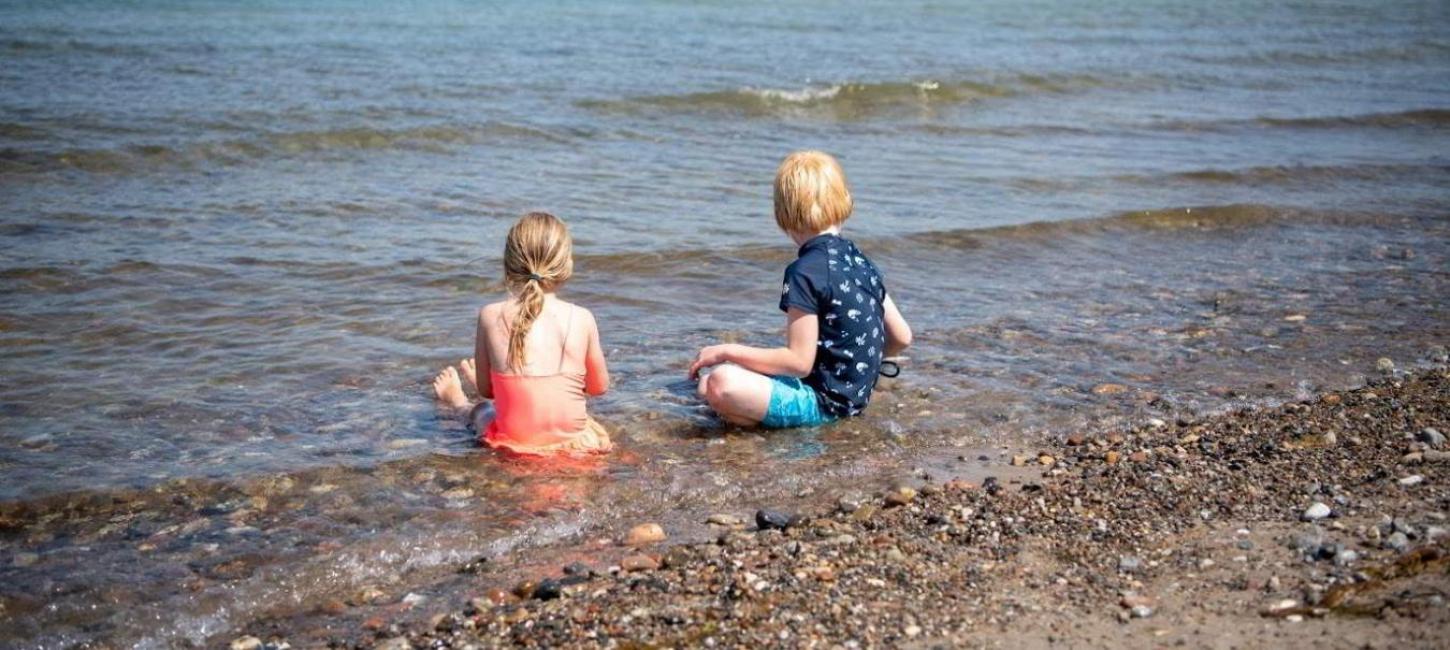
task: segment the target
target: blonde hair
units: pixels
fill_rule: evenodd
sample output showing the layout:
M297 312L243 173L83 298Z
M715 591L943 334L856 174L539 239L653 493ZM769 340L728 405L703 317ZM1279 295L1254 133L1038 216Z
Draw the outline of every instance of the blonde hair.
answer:
M542 310L546 292L555 290L571 277L573 268L572 241L566 225L560 219L546 212L531 212L521 217L508 233L505 245L503 260L506 286L518 301L519 308L510 325L507 364L515 372L521 371L526 362L525 344L527 335Z
M835 158L823 152L807 150L795 152L786 157L779 167L774 182L774 216L779 227L789 233L804 233L813 234L844 223L851 215L853 204L844 172Z

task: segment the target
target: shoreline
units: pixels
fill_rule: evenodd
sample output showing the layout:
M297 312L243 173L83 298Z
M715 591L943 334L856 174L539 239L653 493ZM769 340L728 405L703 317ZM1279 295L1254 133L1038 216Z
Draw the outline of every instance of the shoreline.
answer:
M611 566L572 565L514 586L480 571L465 609L399 625L373 620L328 644L347 647L594 646L651 647L774 645L809 647L1009 647L1165 645L1203 646L1430 647L1450 630L1450 452L1441 432L1450 431L1450 370L1436 367L1303 401L1092 435L1072 435L1012 461L1035 475L1014 484L987 478L982 486L950 476L921 476L870 498L847 495L830 511L756 516L769 530L722 515L715 541L619 547ZM323 639L286 638L276 628L233 646L312 645Z

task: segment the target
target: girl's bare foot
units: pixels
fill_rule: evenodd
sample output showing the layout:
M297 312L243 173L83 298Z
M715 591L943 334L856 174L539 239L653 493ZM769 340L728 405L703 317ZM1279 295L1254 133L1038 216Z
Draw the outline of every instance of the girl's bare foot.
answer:
M458 367L464 383L466 387L471 390L477 387L476 367L474 359L470 358L460 360Z
M438 401L445 406L458 410L468 409L471 405L467 397L463 392L458 373L450 366L445 368L433 379L433 388Z

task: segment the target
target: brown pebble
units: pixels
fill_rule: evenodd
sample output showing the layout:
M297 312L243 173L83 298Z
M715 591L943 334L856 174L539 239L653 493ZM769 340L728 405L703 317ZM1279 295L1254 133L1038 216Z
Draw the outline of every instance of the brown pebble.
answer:
M1055 464L1056 460L1053 456L1046 454L1041 454L1037 459L1038 463L1044 466L1051 466Z
M917 495L917 491L909 486L898 486L886 495L885 502L888 507L904 506L910 503Z
M496 588L488 590L485 594L486 598L496 604L504 604L513 600L512 595L502 589Z
M1107 442L1114 445L1123 443L1125 441L1125 437L1121 433L1115 432L1107 435Z
M875 505L869 504L865 504L852 513L851 519L858 522L863 522L869 520L877 513L878 509Z
M1121 458L1121 454L1116 451L1107 451L1105 458L1107 464L1111 465L1115 465L1119 462Z
M1126 386L1114 383L1102 383L1093 387L1092 392L1098 395L1115 395L1123 393L1128 390Z
M1024 466L1027 462L1027 457L1024 455L1014 455L1011 459L1010 464L1017 467Z
M515 585L512 591L513 595L525 600L529 599L533 594L537 587L537 583L531 580L523 580Z
M1080 446L1086 443L1086 438L1083 434L1079 433L1068 436L1065 443L1070 446Z
M976 484L966 480L960 479L948 480L944 485L945 489L952 491L964 491L976 489L978 487Z
M1142 463L1148 461L1148 454L1142 450L1133 452L1129 456L1129 461L1136 463Z
M652 556L644 554L630 554L621 559L620 567L627 572L644 571L651 571L660 568L660 562Z
M386 624L384 620L380 617L375 616L365 620L362 624L362 626L365 630L374 631L380 630L384 628Z
M625 539L625 544L632 546L639 546L653 543L665 540L667 536L665 532L660 525L653 523L648 523L634 526L628 533Z

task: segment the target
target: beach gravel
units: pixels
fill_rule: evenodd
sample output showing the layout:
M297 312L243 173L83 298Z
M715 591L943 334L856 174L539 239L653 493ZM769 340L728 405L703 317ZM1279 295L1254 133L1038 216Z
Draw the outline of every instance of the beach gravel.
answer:
M1042 442L1053 463L1034 465L1040 477L995 481L988 490L954 478L927 492L920 481L813 513L786 515L763 507L756 520L762 530L720 530L718 539L669 546L665 560L630 549L612 574L592 574L560 587L557 599L499 602L479 600L438 626L413 626L400 634L361 631L340 644L367 648L403 635L413 647L1150 647L1441 647L1450 632L1450 548L1445 537L1450 464L1421 462L1409 473L1401 458L1430 447L1419 432L1450 426L1450 378L1443 369L1378 378L1364 388L1263 408L1087 434L1066 444ZM1408 489L1399 478L1423 477Z

